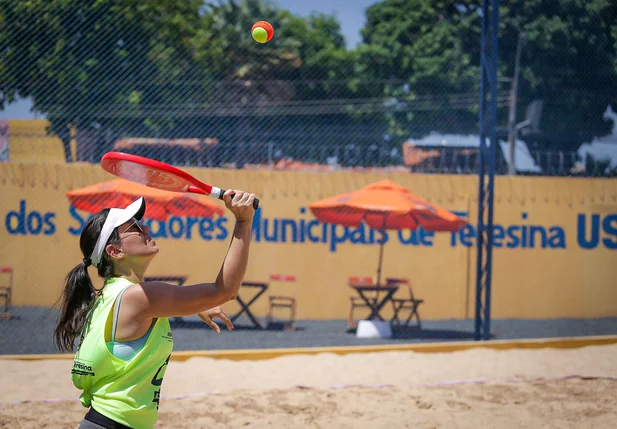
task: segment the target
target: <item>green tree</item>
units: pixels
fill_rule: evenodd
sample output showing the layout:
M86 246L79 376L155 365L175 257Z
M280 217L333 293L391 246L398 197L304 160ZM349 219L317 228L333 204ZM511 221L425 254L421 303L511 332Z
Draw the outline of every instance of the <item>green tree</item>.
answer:
M478 97L479 62L478 49L480 29L480 20L473 1L419 0L386 0L367 8L367 23L361 31L365 45L359 48L361 70L365 78L378 82L383 95L391 100L391 107L386 116L394 141L398 143L411 134L421 134L434 129L442 131L469 131L477 121L477 115L474 110Z
M522 2L508 2L501 8L500 43L500 70L503 76L512 76L513 72L516 46L520 31L524 33L525 41L522 47L518 121L522 120L523 110L528 102L535 99L544 100L541 128L542 133L536 138L546 147L574 150L580 143L608 133L612 124L602 118L607 105L617 102L617 4L610 0L562 0L555 2L548 0L526 0Z
M219 81L215 99L205 110L211 130L234 146L225 150L235 150L243 155L238 161L265 157L268 142L275 142L287 156L305 156L317 146L326 146L340 143L340 136L334 137L325 128L331 128L331 123L350 119L348 109L331 99L353 97L356 92L352 84L355 65L355 54L346 51L339 24L334 17L322 14L314 14L306 18L299 17L267 1L253 0L226 0L208 6L196 38L197 57L202 66L214 71ZM251 38L250 29L256 20L268 20L275 29L274 39L265 44L258 44Z
M553 143L561 149L572 149L583 141L608 132L611 124L602 120L602 113L608 104L615 101L617 90L617 6L612 0L526 0L500 2L499 49L499 119L503 127L507 121L507 100L509 87L504 78L512 78L519 32L524 32L527 38L522 48L518 121L522 120L525 107L534 99L544 99L540 138L546 143ZM363 73L385 82L381 87L384 95L396 100L398 108L387 115L392 134L399 136L399 141L413 134L422 134L432 130L447 132L477 132L477 107L479 99L480 30L481 0L385 0L367 9L367 22L362 31L365 45L359 49Z
M296 96L302 98L319 96L310 91L318 87L323 90L345 93L345 84L336 86L338 81L348 79L355 66L354 55L346 50L339 23L332 15L314 14L305 19L294 15L287 10L279 8L267 0L227 0L209 5L196 39L198 58L204 66L216 72L219 78L231 81L251 82L250 90L254 93L260 91L272 99L288 100ZM271 22L275 29L275 37L266 44L258 44L251 38L250 29L254 22L261 19ZM309 82L307 87L296 86L293 90L280 91L281 81L301 83ZM269 84L277 86L278 91L267 90Z
M27 0L21 1L1 0L0 5L0 20L3 24L0 30L1 58L0 77L3 106L19 97L32 97L36 110L47 114L53 131L64 143L67 162L70 158L69 145L71 128L91 136L94 145L101 146L100 135L120 135L130 129L160 130L169 120L169 114L161 115L154 106L168 103L180 97L177 91L168 91L184 76L196 77L191 68L191 39L194 26L199 20L200 0L177 2L170 0Z

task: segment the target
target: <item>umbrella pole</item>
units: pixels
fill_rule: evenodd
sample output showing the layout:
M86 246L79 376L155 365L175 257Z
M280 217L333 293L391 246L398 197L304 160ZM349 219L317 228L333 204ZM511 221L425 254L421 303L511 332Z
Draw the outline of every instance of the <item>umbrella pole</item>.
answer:
M386 238L386 229L388 213L384 213L383 216L383 223L382 225L383 227L381 231L382 235L382 239L380 244L380 248L379 261L377 272L377 286L381 286L381 275L383 256L383 251L384 245Z
M383 251L386 238L386 232L387 218L388 214L384 212L383 219L383 229L381 230L382 238L380 244L380 250L378 266L377 273L377 287L379 288L381 285L381 276L383 257ZM376 301L380 300L379 299L379 290L376 291Z
M378 266L377 271L377 286L381 286L381 273L382 269L383 253L385 238L385 230L382 230L382 239L380 245L380 249Z
M382 267L383 253L385 238L385 230L382 230L382 237L380 245L379 260L377 270L377 280L376 285L378 289L381 285L381 271ZM379 300L380 291L377 289L375 292L375 297L377 303Z

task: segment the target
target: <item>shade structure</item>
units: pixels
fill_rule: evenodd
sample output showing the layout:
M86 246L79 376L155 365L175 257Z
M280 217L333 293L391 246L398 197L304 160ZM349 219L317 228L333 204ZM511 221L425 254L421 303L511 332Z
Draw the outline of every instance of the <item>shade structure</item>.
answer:
M356 227L364 221L369 227L380 230L387 229L399 230L406 229L414 230L421 226L428 231L456 231L466 224L466 221L449 211L431 203L391 180L385 179L366 186L358 190L312 203L309 207L317 219L325 223Z
M443 208L439 207L416 195L406 188L389 179L384 179L366 186L361 189L315 202L309 205L310 210L318 220L324 223L353 227L358 227L364 221L370 228L383 231L388 230L415 230L421 227L430 232L451 232L458 231L467 222L455 214ZM381 241L379 263L377 273L377 282L380 283L384 239Z
M165 221L171 216L187 216L201 218L210 218L223 215L224 209L208 198L181 193L171 192L152 188L123 179L117 179L66 192L67 196L73 206L90 213L96 213L105 208L124 207L143 195L146 202L146 210L145 217L154 220Z

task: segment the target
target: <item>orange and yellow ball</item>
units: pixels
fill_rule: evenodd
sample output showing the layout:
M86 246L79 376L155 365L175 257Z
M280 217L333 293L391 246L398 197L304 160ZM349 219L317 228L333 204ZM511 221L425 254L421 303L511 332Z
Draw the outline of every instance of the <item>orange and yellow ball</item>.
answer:
M265 21L257 21L252 27L251 32L253 39L259 43L267 43L273 38L274 32L273 26L269 22Z

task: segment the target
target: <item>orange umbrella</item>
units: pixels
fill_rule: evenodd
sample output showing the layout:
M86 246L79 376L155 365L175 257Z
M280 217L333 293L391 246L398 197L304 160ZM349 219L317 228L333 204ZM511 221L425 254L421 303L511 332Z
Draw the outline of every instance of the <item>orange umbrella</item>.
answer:
M192 196L187 194L171 192L148 187L123 179L117 179L101 183L90 186L69 191L66 195L74 207L91 213L95 213L105 208L118 207L124 207L143 195L146 202L146 210L145 217L154 220L165 221L170 216L187 216L203 218L210 218L216 215L223 216L224 210L213 202L205 198Z
M325 223L354 227L358 227L364 221L370 228L383 231L387 229L398 230L406 229L415 230L420 226L429 232L448 231L453 232L459 230L467 222L454 214L427 201L394 182L386 179L366 186L358 190L313 203L308 206L318 220ZM380 282L384 240L381 240L379 263L377 273L377 284Z

